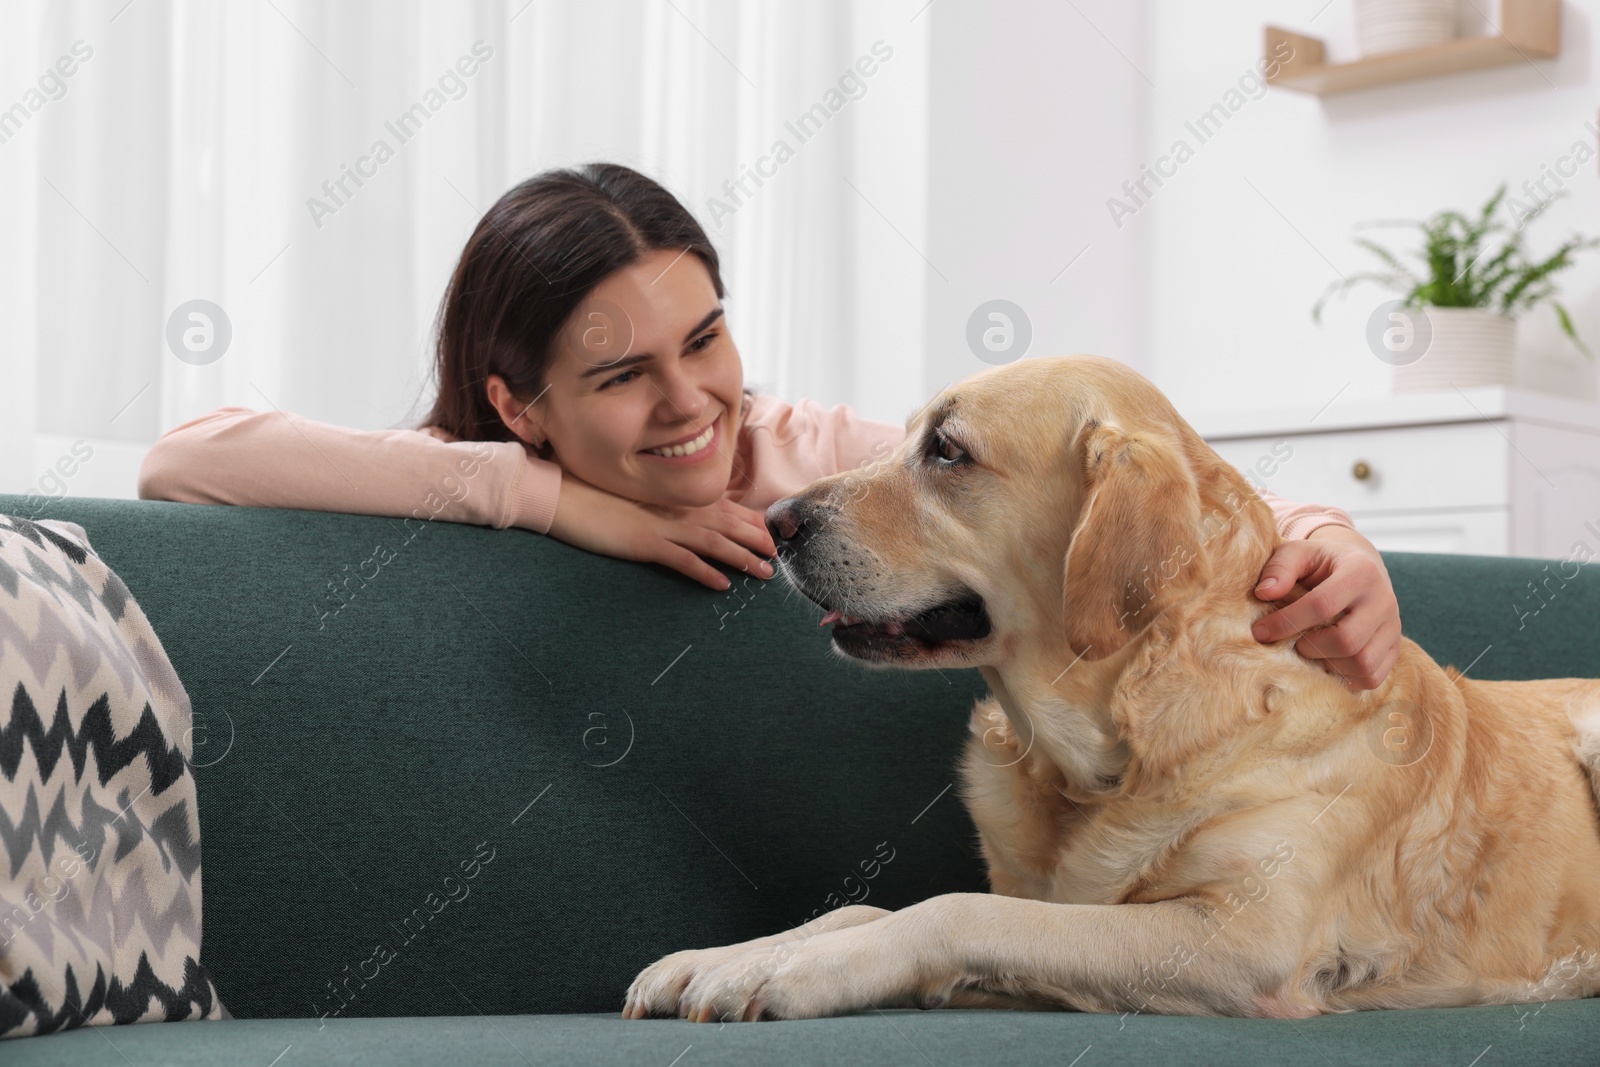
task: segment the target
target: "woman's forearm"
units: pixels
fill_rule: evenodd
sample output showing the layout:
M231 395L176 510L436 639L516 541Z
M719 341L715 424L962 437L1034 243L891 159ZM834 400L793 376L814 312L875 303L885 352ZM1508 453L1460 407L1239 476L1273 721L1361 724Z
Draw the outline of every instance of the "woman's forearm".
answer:
M173 429L156 442L141 465L138 488L140 498L345 512L450 521L502 527L513 525L548 533L560 485L560 470L555 465L528 455L520 443L451 441L420 430L362 431L326 424L287 413L230 407L218 410Z

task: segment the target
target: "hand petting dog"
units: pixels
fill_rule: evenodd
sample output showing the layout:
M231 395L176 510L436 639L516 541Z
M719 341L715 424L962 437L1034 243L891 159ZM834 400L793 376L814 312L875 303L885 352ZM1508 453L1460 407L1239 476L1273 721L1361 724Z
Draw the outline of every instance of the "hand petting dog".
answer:
M1400 656L1401 626L1398 603L1380 553L1363 535L1347 526L1329 524L1313 530L1309 538L1280 543L1263 568L1254 594L1264 602L1282 599L1298 583L1309 592L1287 606L1256 621L1251 632L1257 640L1268 644L1300 633L1294 648L1305 657L1321 661L1325 669L1342 678L1351 690L1375 690L1384 680Z

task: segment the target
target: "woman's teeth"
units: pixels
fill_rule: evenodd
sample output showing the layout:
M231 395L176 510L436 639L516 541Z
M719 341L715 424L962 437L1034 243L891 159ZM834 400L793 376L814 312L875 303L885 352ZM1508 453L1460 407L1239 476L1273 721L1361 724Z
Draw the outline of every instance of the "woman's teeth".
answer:
M650 453L665 457L679 457L694 454L708 445L714 436L715 426L714 422L697 437L685 443L662 448L648 449Z

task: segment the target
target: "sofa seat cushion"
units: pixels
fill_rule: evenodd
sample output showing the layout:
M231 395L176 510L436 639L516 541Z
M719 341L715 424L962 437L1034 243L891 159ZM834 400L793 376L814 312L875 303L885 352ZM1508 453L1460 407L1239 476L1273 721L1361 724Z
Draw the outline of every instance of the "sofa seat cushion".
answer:
M617 1013L498 1016L234 1020L181 1027L104 1028L15 1041L5 1047L7 1067L207 1067L220 1062L282 1067L458 1067L462 1064L528 1067L532 1064L636 1065L646 1067L774 1064L799 1065L867 1064L950 1067L1039 1064L1054 1067L1141 1067L1153 1063L1230 1067L1292 1063L1356 1067L1411 1067L1416 1064L1517 1064L1522 1067L1595 1063L1594 1035L1600 1031L1600 999L1539 1005L1364 1012L1294 1021L965 1010L897 1010L821 1020L712 1025L676 1020L623 1021Z

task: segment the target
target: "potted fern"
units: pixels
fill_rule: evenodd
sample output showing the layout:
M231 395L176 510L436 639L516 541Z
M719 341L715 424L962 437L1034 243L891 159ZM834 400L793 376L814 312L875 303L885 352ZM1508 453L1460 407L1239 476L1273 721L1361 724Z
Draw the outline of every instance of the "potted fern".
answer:
M1542 261L1529 258L1523 246L1523 227L1554 202L1554 195L1511 227L1496 215L1506 195L1504 183L1473 219L1453 210L1442 211L1421 222L1383 220L1356 227L1415 226L1422 230L1421 270L1414 269L1389 250L1362 236L1354 241L1379 259L1386 269L1363 272L1334 282L1315 303L1311 315L1317 323L1329 297L1369 281L1388 287L1400 298L1375 310L1368 332L1375 354L1396 366L1394 386L1397 392L1511 384L1516 315L1541 303L1549 303L1563 331L1589 359L1591 353L1578 337L1568 312L1555 298L1554 274L1572 265L1574 254L1600 245L1600 239L1573 236Z

